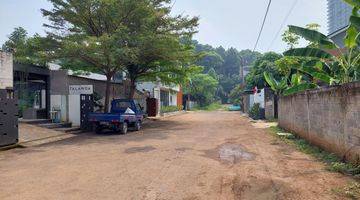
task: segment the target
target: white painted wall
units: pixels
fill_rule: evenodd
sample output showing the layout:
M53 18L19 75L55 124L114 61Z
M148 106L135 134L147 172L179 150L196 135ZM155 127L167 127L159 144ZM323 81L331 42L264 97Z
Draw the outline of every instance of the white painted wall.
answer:
M11 53L7 53L0 51L0 89L13 88L13 57Z
M173 92L169 92L169 105L172 106L177 106L177 94L180 90L180 86L179 85L175 85L167 86L159 82L158 83L148 82L137 83L137 89L141 91L144 90L150 92L151 97L158 99L158 107L161 108L161 98L160 91L162 90L169 91L169 90ZM159 108L158 115L160 115L160 109Z
M249 103L250 109L253 107L254 103L254 95L252 94L250 95L249 96Z
M158 83L148 82L142 82L137 84L137 89L141 91L144 90L148 91L150 92L152 97L156 96L155 95L154 92L153 92L155 88L166 90L171 90L177 92L181 91L180 90L180 85L176 85L174 84L170 86L165 85L159 82Z
M151 97L152 97L156 98L154 93L154 89L159 87L154 83L150 82L141 82L143 83L138 83L137 85L137 89L141 91L145 90L149 92L150 92Z
M254 103L259 103L261 108L265 108L265 91L263 88L260 93L256 93L254 96Z
M68 121L67 112L67 97L64 95L50 95L50 110L61 110L60 114L61 120L62 122L66 122Z
M169 102L170 106L177 106L177 93L174 93L170 92L169 97Z
M69 122L73 123L72 124L72 126L80 126L81 121L80 120L80 95L69 95Z

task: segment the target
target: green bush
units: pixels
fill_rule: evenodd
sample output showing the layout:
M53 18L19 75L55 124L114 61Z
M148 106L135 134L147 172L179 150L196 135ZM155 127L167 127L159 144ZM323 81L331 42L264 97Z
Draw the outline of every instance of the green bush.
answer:
M200 107L202 106L197 106L193 109L194 111L198 110L209 111L224 110L227 110L224 108L226 107L219 103L212 103L206 106Z
M334 192L339 195L341 195L347 197L351 199L360 199L360 183L356 182L350 182L346 187L342 188L336 188L332 190Z
M330 163L330 165L328 169L331 171L338 172L355 176L359 176L360 174L360 164L359 166L355 166L349 163L337 162L332 162L334 163Z
M260 105L259 103L255 103L251 109L250 108L249 115L252 119L257 120L261 118L260 113Z
M161 112L164 113L174 112L179 111L182 109L177 106L162 106L161 108Z

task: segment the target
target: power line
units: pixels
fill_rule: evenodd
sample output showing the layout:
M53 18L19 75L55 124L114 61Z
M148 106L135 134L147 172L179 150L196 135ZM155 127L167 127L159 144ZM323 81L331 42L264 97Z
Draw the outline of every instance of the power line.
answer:
M177 1L178 0L175 0L171 7L171 11L175 5L176 5Z
M269 1L266 11L261 27L256 43L254 48L253 51L257 50L256 49L260 38L265 24L269 11L272 1L273 0L269 0Z
M298 1L299 0L295 0L290 8L290 9L284 19L279 29L271 43L269 47L268 46L268 51L269 51L278 37L280 33L287 21L295 7Z

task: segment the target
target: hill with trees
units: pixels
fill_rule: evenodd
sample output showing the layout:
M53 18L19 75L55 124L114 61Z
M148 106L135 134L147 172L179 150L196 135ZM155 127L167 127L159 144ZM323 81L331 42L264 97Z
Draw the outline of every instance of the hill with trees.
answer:
M216 76L218 81L218 85L217 90L215 95L215 99L219 100L223 103L228 103L231 91L238 86L245 84L245 76L242 71L242 67L253 65L254 61L261 56L261 53L248 50L242 50L240 51L234 48L225 49L224 47L214 47L210 45L205 44L200 44L198 41L194 40L193 43L195 47L195 51L198 53L203 54L202 58L197 61L196 64L204 67L203 73L208 74L212 74Z

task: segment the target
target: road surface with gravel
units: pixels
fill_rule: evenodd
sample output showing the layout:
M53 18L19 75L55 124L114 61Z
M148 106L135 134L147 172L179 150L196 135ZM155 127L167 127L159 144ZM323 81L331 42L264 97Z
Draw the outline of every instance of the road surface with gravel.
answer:
M132 132L126 135L119 135L108 133L98 135L90 133L39 146L22 149L14 149L0 153L0 199L4 200L9 199L79 199L162 200L172 199L187 200L199 200L264 199L268 200L275 199L342 199L331 191L335 188L342 187L351 179L340 174L328 172L323 164L310 157L279 141L265 129L254 127L248 119L236 113L221 111L214 112L196 112L168 118L149 123L141 132Z

